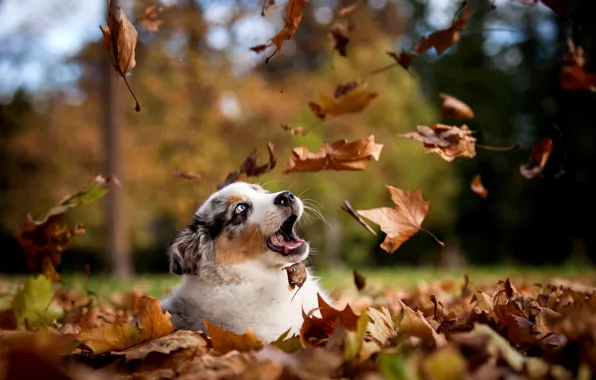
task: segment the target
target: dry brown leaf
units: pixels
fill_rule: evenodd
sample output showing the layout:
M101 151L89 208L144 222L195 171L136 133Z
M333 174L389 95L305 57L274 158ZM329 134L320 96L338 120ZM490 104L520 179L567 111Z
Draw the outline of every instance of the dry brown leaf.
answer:
M457 157L472 158L476 156L475 144L476 138L472 137L472 132L465 124L460 128L453 126L449 126L441 124L435 124L432 128L425 126L417 126L417 132L410 132L399 136L422 142L423 142L425 151L439 154L445 160L449 162L453 161Z
M399 54L391 51L386 52L389 56L393 58L396 62L398 64L403 68L408 71L409 71L413 61L412 60L412 56L408 54L405 50L402 49L402 50Z
M172 332L174 328L170 321L171 316L167 311L163 313L158 300L142 296L135 302L134 313L137 319L138 327L130 323L118 320L112 324L104 324L96 328L86 329L82 330L76 337L79 342L83 344L96 354L100 354L110 351L122 351L138 344L159 338Z
M596 74L587 71L587 58L584 50L582 46L576 46L571 36L568 36L567 41L568 49L564 57L562 71L559 79L562 87L567 90L583 90L596 91Z
M355 30L355 24L345 20L338 19L334 21L330 28L329 32L334 40L334 45L333 49L337 51L341 55L339 56L347 57L347 46L350 41L349 34Z
M309 107L315 116L322 120L329 116L336 116L344 114L361 112L374 99L378 97L378 93L367 90L367 83L359 80L354 81L345 83L337 86L332 98L324 94L320 94L321 101L320 104L309 102Z
M124 355L127 362L136 359L143 359L149 354L153 352L156 353L168 354L179 349L192 348L196 350L198 355L203 354L207 352L207 342L202 333L186 330L180 330L175 332L130 348L126 350L114 353L121 355Z
M258 54L262 52L267 49L270 45L268 44L261 44L259 45L253 46L249 48L249 50L254 52Z
M194 172L186 171L174 171L173 174L175 177L184 179L189 180L197 181L201 179L201 178L200 174Z
M410 191L406 191L390 186L386 186L390 192L392 200L396 208L389 208L385 207L367 210L358 210L357 213L366 218L379 225L382 231L386 233L385 239L380 247L389 253L394 252L407 240L419 230L423 230L429 234L443 247L444 243L440 241L431 233L422 228L421 224L428 213L429 207L429 202L424 202L420 189L414 193Z
M282 270L286 270L287 272L289 287L290 291L294 290L296 286L300 289L302 287L307 278L307 273L306 268L303 262L299 262L287 267L282 268Z
M372 233L372 234L376 236L377 234L368 224L359 214L355 211L347 200L345 200L342 204L341 208L347 212L350 215L361 225L368 231Z
M268 162L262 165L257 165L258 153L256 149L251 152L244 161L238 170L228 174L225 180L216 188L219 190L226 186L239 180L239 179L244 173L247 177L254 176L258 176L266 173L274 169L277 162L275 157L274 144L269 141L267 145L269 154L269 158Z
M478 174L473 177L473 178L471 182L471 189L474 193L478 194L481 198L486 199L487 195L488 195L488 191L484 186L481 181L481 176Z
M129 21L124 12L120 7L110 4L110 0L108 0L108 10L107 26L100 26L104 39L104 48L110 52L111 61L117 75L120 75L124 80L136 103L135 110L140 112L140 105L126 78L127 73L136 66L135 51L138 37L138 33L133 24Z
M339 310L326 303L322 297L318 294L318 303L319 307L313 310L307 311L307 314L303 309L303 314L304 322L300 331L300 340L302 347L306 347L310 345L320 346L324 346L333 333L336 328L337 321L346 329L352 331L356 331L359 319L359 315L355 314L350 305L348 303L343 310ZM321 316L320 318L312 314L319 312Z
M542 172L551 154L553 147L553 143L551 139L547 137L544 137L534 145L531 155L528 162L520 166L520 172L525 178L530 179L535 177Z
M372 135L367 138L348 143L346 140L340 140L328 145L325 141L320 150L315 153L311 152L304 146L299 146L292 149L292 154L284 173L309 172L315 172L328 170L341 171L359 171L364 170L371 159L378 161L383 145L374 142L374 136Z
M208 331L211 341L212 347L221 354L225 354L232 351L246 352L248 351L259 350L263 348L263 343L257 338L249 327L246 333L241 335L228 331L227 331L220 327L212 324L207 321L203 321L204 324Z
M399 326L399 330L398 334L402 334L419 338L426 342L430 343L436 347L440 347L446 345L447 343L445 336L436 332L434 328L430 325L422 313L418 310L416 312L400 300L399 301L403 310L403 314Z
M302 127L295 127L293 128L288 125L288 124L283 123L279 125L281 126L281 128L285 131L290 131L290 132L293 136L300 135L304 135L306 134L306 130Z
M144 29L148 31L157 31L164 22L163 20L158 19L160 13L163 11L164 7L159 7L159 8L155 5L151 5L145 8L143 16L139 20L139 22Z
M359 1L356 2L350 5L344 7L338 10L337 15L341 17L342 17L350 13L356 9L360 4Z
M366 278L356 270L353 270L354 283L356 287L359 291L363 290L366 285Z
M458 30L464 29L473 12L472 7L464 1L463 9L458 15L452 25L452 26L446 29L437 31L427 36L422 36L414 48L414 51L419 54L424 52L434 47L437 55L441 55L446 50L460 40L460 36Z
M474 113L470 107L466 104L458 99L449 95L441 93L438 98L442 100L442 106L441 110L444 117L458 118L463 119L474 119Z
M275 4L275 0L263 0L263 3L261 11L261 16L265 16L269 11L271 11L282 8L281 7L281 6Z

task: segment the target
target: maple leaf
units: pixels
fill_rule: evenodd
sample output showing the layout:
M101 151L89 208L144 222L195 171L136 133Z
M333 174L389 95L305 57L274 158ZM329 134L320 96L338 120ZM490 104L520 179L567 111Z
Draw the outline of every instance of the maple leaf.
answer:
M203 321L204 324L208 331L213 349L221 354L225 354L231 351L247 352L248 351L259 350L263 348L263 343L258 339L250 328L247 328L247 333L240 335L233 332L227 331L220 327L210 323L207 321Z
M403 334L419 338L426 342L429 342L436 347L440 347L447 344L445 336L436 332L434 328L430 325L422 313L418 310L416 312L400 300L399 301L403 310L400 322L398 327L399 334Z
M587 60L585 52L582 46L576 46L571 36L567 36L567 43L568 49L564 57L562 71L560 75L560 82L562 87L567 90L583 90L596 91L596 74L587 71Z
M258 154L255 148L247 157L242 164L239 169L233 172L229 173L225 180L216 188L219 190L226 186L239 180L239 179L244 173L247 177L254 176L258 176L266 173L274 169L277 162L275 157L274 146L272 142L268 142L269 161L261 166L257 165Z
M286 267L282 268L282 270L286 270L287 272L289 286L288 287L290 291L294 290L296 286L300 289L302 287L307 278L307 273L306 268L303 262L299 262Z
M100 26L104 39L104 48L110 52L110 56L112 63L117 75L120 75L124 80L128 88L136 103L135 110L140 112L140 105L126 78L127 73L136 66L135 52L138 36L138 32L120 7L110 4L110 0L108 0L108 9L107 26Z
M334 45L333 49L337 51L342 57L347 57L347 46L350 41L349 34L354 31L356 25L346 20L335 20L331 26L329 32L334 40Z
M160 338L171 333L175 329L170 321L171 315L167 311L163 312L158 300L143 296L136 300L134 308L134 315L137 319L137 323L138 327L130 323L124 321L118 320L111 324L103 324L98 327L88 328L84 328L76 337L77 341L83 344L95 354L100 354L111 351L123 351L139 344Z
M451 26L446 29L437 31L427 36L422 36L419 40L414 48L414 51L419 54L424 52L434 47L437 55L441 55L446 50L460 40L460 36L458 30L464 29L473 12L473 11L469 4L464 1L463 10L459 13Z
M446 117L465 119L474 119L474 113L470 107L466 104L458 99L449 95L441 93L438 98L442 100L442 106L441 111L443 116Z
M200 174L194 172L186 171L174 171L173 174L175 177L183 179L197 181L201 179L201 178Z
M150 5L144 9L144 14L140 17L139 21L141 25L145 30L150 31L157 31L164 22L163 20L158 19L159 13L163 11L164 7L159 7L159 8L155 5Z
M527 163L520 166L520 171L521 175L528 179L532 179L542 172L551 154L553 147L553 143L551 139L547 137L544 137L534 145L531 155Z
M473 177L473 178L470 186L472 191L480 196L481 198L486 199L487 195L488 195L488 191L484 186L481 181L481 176L478 174Z
M409 55L406 51L402 49L402 50L399 54L392 51L390 51L386 52L386 54L393 58L396 62L398 64L407 71L409 71L413 61L411 55Z
M368 224L365 220L360 217L356 211L355 211L347 200L345 200L342 204L341 208L347 212L350 215L369 232L376 236L377 234Z
M441 124L435 124L432 128L425 126L418 126L417 131L399 135L399 136L422 142L423 142L425 151L439 154L445 160L449 162L453 161L457 157L472 158L476 156L475 143L476 139L472 136L472 132L465 124L460 128L453 126L449 126Z
M345 329L356 332L359 318L359 315L356 315L348 303L343 310L338 310L327 304L323 298L318 293L318 303L319 307L306 313L302 312L304 321L300 331L300 340L302 347L306 347L310 345L320 346L325 344L335 329L338 321ZM320 313L321 317L313 315L316 312Z
M329 116L336 116L344 114L361 112L374 99L378 97L378 93L369 91L367 82L355 80L337 86L332 98L324 94L320 94L321 101L320 104L309 102L309 107L315 116L322 120Z
M132 360L143 359L151 353L169 354L175 351L186 348L192 348L197 351L198 354L207 352L207 342L204 337L203 333L186 330L179 330L171 334L165 335L157 339L151 340L123 351L115 352L115 354L124 355L127 362Z
M406 191L387 185L388 190L390 191L392 200L396 208L389 208L385 207L367 210L358 210L357 213L366 218L379 225L382 231L386 233L385 239L380 247L389 253L394 252L407 240L413 235L421 229L431 235L442 247L445 244L439 240L431 233L422 228L421 224L428 213L429 207L429 202L424 201L420 190L414 192Z
M281 128L285 131L290 131L290 132L293 136L300 135L304 135L306 134L306 130L302 127L297 127L293 128L291 127L287 124L282 123L281 125L280 123Z
M364 170L371 159L378 161L383 145L374 142L374 136L372 135L367 138L350 142L343 140L339 140L330 144L324 143L318 152L314 153L309 151L307 147L303 146L299 146L292 149L292 154L285 170L284 173L307 172L315 172L327 170L342 171L359 171Z

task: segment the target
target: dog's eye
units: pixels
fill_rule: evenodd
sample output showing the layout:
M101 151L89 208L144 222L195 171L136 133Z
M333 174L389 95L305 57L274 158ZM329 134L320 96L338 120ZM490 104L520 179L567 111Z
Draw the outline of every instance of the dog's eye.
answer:
M246 204L241 203L236 206L234 210L235 214L240 214L246 211L248 208Z

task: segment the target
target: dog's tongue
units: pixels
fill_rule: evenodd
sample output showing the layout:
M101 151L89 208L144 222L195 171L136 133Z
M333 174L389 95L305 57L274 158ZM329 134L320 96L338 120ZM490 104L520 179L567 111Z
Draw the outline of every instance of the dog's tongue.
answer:
M286 240L282 234L276 234L272 236L272 242L276 245L284 248L284 253L286 254L295 249L301 246L304 242L304 240L300 239L298 239Z

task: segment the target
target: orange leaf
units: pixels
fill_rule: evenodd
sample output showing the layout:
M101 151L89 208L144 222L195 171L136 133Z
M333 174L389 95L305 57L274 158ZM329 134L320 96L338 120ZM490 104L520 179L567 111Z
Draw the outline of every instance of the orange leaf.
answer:
M567 90L579 90L583 89L592 91L596 91L596 74L588 72L586 68L587 61L584 49L580 46L576 46L570 35L567 40L568 49L564 57L562 71L560 77L560 82L562 87Z
M471 184L471 190L475 193L477 194L485 200L488 194L488 190L482 184L480 175L476 174L473 178Z
M474 119L474 113L468 105L454 97L450 96L446 94L439 94L439 98L443 101L441 110L443 116L447 117L465 119Z
M303 315L304 321L300 331L300 342L304 348L309 344L320 345L324 345L336 328L335 324L338 322L346 329L352 331L356 331L358 323L359 315L355 314L349 304L342 310L338 310L326 303L322 297L318 294L318 308L310 311L307 315L303 309ZM314 312L319 312L321 317L313 316Z
M473 12L472 8L464 1L464 9L458 15L451 27L446 29L437 31L427 36L422 36L414 48L415 53L422 53L434 47L437 54L440 55L446 50L460 40L460 36L458 30L464 29Z
M309 101L309 106L314 115L323 121L328 116L336 116L344 114L361 112L374 99L378 97L378 93L367 90L367 82L356 80L344 84L338 85L334 93L333 98L323 94L320 95L321 100L320 104Z
M330 145L324 142L320 150L315 153L311 152L304 146L300 146L293 148L291 158L284 173L307 172L316 172L325 170L348 171L357 171L364 170L368 162L373 158L378 161L383 145L374 142L374 136L372 135L367 138L348 143L346 140L340 140L335 142Z
M441 124L435 124L432 128L425 126L417 126L418 131L400 135L401 136L424 143L424 149L428 152L438 153L442 158L449 162L453 161L457 157L472 158L476 156L475 145L476 138L472 137L472 132L465 124L460 128L453 126L449 126Z
M389 253L394 252L407 240L418 231L422 229L421 224L428 213L429 207L429 202L424 201L420 190L414 193L395 188L391 186L387 186L391 194L392 200L397 208L380 208L368 210L358 210L357 212L364 217L379 225L382 231L388 234L380 247ZM443 246L445 245L435 237L438 243Z
M213 348L221 354L224 354L234 350L244 352L255 350L259 350L263 348L262 342L257 338L249 327L246 333L242 335L237 334L223 329L204 320L203 322L208 331Z
M530 157L528 163L524 164L520 166L520 172L525 178L530 179L536 177L544 168L549 158L553 148L553 144L551 138L545 137L538 141L534 146Z

